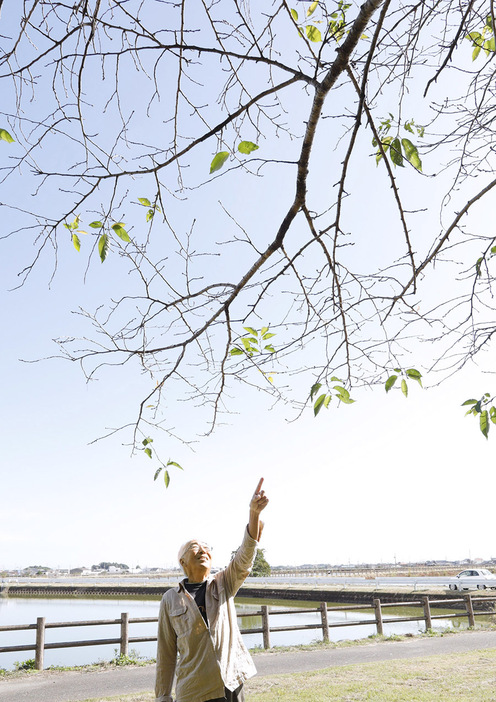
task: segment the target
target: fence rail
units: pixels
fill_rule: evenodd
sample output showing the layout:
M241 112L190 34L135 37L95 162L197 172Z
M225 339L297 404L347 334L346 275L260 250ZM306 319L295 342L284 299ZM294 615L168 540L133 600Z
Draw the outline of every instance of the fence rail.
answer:
M476 598L468 594L458 599L435 600L431 602L428 596L411 602L395 602L383 603L376 597L371 604L352 605L328 607L326 602L321 602L317 608L292 609L269 611L268 605L262 605L260 611L238 614L238 618L260 616L263 626L249 629L240 628L242 634L262 634L264 649L270 648L270 634L276 632L321 629L324 642L329 640L329 629L334 628L367 625L376 625L377 635L384 635L384 624L401 622L424 621L426 631L431 629L433 620L467 617L469 626L475 627L475 616L488 615L487 611L474 611L474 602L496 602L496 597L482 597ZM158 617L130 618L128 613L122 613L119 619L70 622L47 622L44 617L37 618L36 624L14 625L0 626L0 633L24 630L34 630L36 634L35 642L30 644L0 647L0 653L35 651L35 668L41 671L44 667L44 650L110 644L119 644L121 655L128 656L129 644L157 641L157 636L129 637L129 628L131 624L141 623L158 623ZM120 636L115 638L49 643L45 642L45 629L92 626L120 625ZM278 615L320 612L320 623L291 626L271 626L270 618ZM367 610L374 612L374 618L359 621L330 623L328 614L334 612L358 611ZM392 607L421 607L422 611L418 616L386 618L384 610ZM431 603L436 607L446 604L463 603L465 611L442 614L431 614Z

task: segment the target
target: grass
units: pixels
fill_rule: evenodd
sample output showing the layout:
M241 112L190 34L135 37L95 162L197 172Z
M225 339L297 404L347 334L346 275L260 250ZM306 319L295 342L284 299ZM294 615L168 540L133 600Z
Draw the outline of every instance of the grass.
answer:
M327 702L331 701L352 702L429 702L435 700L442 702L496 702L496 650L488 649L468 653L346 666L310 672L254 678L245 684L248 702ZM94 698L85 702L153 702L154 697L151 692L115 697Z

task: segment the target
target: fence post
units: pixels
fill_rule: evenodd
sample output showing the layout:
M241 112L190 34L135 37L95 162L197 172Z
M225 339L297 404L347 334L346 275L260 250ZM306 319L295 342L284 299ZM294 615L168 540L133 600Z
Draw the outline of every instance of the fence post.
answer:
M121 613L121 623L120 646L120 656L128 656L129 625L129 613Z
M429 597L424 595L423 599L423 605L426 631L432 630L432 623L430 606Z
M261 605L262 616L263 638L264 649L270 649L270 635L269 618L268 605Z
M381 636L383 635L383 624L382 617L381 604L380 599L373 599L373 603L375 610L376 622L377 630L377 634Z
M37 618L36 638L35 661L35 669L40 670L44 670L44 655L45 633L45 619L46 618L42 617Z
M328 623L327 602L321 602L320 604L322 625L323 639L327 643L329 640L329 627Z
M469 627L475 627L475 620L473 607L472 598L470 594L466 594L468 595L465 595L465 601L468 618Z

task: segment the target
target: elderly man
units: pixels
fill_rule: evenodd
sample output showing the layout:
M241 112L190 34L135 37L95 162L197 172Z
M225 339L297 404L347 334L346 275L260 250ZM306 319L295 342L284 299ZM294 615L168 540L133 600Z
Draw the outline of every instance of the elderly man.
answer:
M262 477L250 502L248 523L241 546L225 569L211 576L211 550L205 543L197 540L189 541L181 547L178 556L186 577L178 586L167 591L161 601L159 617L156 676L156 702L174 702L171 695L174 676L176 672L176 702L244 702L243 682L257 672L239 632L233 598L251 570L263 525L259 516L269 501L262 489Z

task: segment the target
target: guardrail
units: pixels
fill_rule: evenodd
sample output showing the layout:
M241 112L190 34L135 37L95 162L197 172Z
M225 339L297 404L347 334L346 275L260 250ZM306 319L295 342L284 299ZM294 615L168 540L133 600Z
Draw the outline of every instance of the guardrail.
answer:
M260 611L238 614L238 618L260 616L263 626L249 629L241 629L242 634L262 634L264 649L270 648L270 634L276 632L321 629L324 642L329 640L329 629L335 628L365 625L375 625L378 636L384 634L384 624L414 621L424 621L426 631L431 630L433 620L448 619L467 616L469 627L475 627L475 616L487 615L487 611L474 611L474 601L495 602L496 596L475 598L468 594L461 598L432 601L436 607L446 603L463 603L465 611L446 614L431 614L431 602L428 596L424 596L419 600L408 602L381 603L380 598L375 598L371 604L328 607L326 602L321 602L318 608L291 609L270 611L268 605L262 605ZM36 630L36 641L32 644L0 647L0 653L31 651L35 650L35 668L42 671L44 667L44 651L50 649L78 647L111 644L119 645L121 655L128 656L129 644L157 641L157 636L137 637L129 637L129 626L136 623L158 623L158 617L144 618L130 618L128 613L122 613L120 619L48 623L44 617L37 618L37 624L0 626L0 632L27 630ZM115 638L49 643L45 642L45 629L92 626L111 625L120 625L120 636ZM278 627L271 626L270 618L282 614L310 613L308 612L320 612L320 623ZM329 613L336 612L356 611L365 610L373 611L375 618L358 621L329 623ZM422 611L418 616L385 618L383 609L392 607L421 607Z

